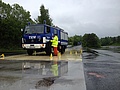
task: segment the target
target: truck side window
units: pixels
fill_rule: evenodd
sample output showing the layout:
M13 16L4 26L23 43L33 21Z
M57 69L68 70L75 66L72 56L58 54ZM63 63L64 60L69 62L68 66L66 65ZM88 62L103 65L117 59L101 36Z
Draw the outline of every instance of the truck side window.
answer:
M54 34L57 34L57 30L55 28L54 30Z
M50 27L47 26L46 29L46 33L50 33Z
M68 36L66 32L65 35L65 40L68 40Z

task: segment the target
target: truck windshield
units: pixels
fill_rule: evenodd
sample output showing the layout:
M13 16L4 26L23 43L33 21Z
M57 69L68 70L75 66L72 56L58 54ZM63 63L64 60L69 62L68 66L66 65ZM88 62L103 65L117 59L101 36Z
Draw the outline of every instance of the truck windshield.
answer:
M37 34L41 33L44 33L44 26L27 26L25 29L24 33L26 34L30 34L37 33L35 34L39 33Z

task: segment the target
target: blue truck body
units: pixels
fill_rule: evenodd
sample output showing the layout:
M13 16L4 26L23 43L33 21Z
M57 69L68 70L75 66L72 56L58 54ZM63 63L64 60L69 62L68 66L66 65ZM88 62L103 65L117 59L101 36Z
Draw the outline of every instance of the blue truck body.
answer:
M56 35L57 33L58 39L58 51L62 53L64 53L66 48L68 44L68 33L66 32L62 29L57 27L51 26L44 24L36 24L34 25L30 25L26 26L23 32L22 41L22 48L23 48L27 50L28 55L32 55L34 51L38 51L37 52L41 51L45 51L47 53L45 54L50 54L51 52L51 44L50 40L52 40L55 33Z

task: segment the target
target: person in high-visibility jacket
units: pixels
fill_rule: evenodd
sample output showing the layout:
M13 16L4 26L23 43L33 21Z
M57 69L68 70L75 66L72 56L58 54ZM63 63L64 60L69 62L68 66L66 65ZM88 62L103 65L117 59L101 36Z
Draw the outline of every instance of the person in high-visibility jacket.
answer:
M54 53L55 56L59 55L58 54L58 49L57 51L58 43L58 38L57 34L55 34L53 40L51 40Z

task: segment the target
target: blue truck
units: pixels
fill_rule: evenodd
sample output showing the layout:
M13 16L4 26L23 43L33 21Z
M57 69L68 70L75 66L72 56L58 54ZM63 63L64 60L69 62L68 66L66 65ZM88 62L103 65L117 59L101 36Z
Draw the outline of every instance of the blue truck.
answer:
M50 55L51 53L51 44L50 40L52 40L55 33L56 34L58 35L58 51L61 52L62 55L64 53L66 48L67 48L68 42L68 33L66 32L62 29L58 27L52 26L50 26L46 24L30 24L32 25L27 25L24 30L23 32L22 41L22 48L26 50L27 50L28 55L32 55L34 51L38 52L45 51L46 53L46 54Z

